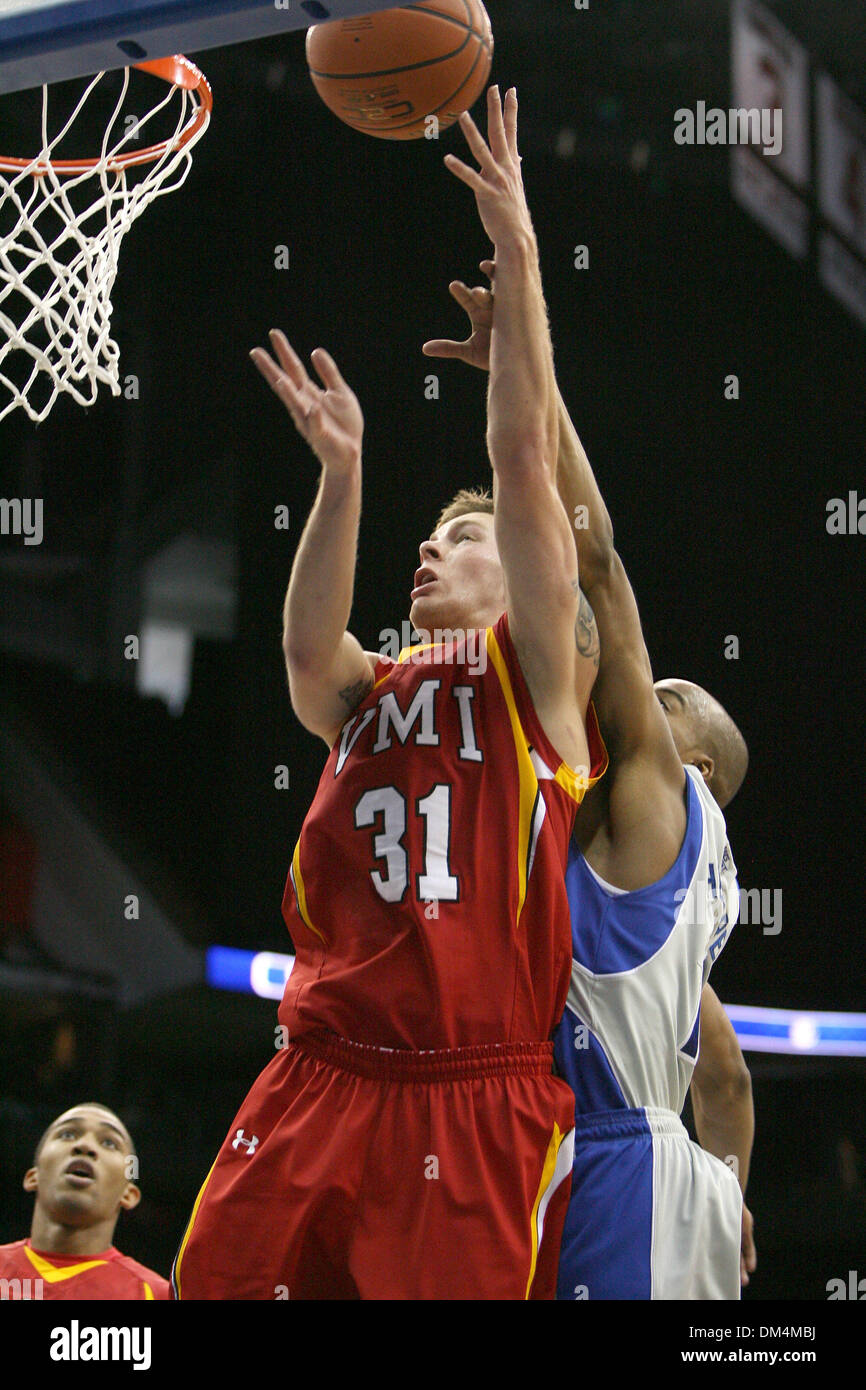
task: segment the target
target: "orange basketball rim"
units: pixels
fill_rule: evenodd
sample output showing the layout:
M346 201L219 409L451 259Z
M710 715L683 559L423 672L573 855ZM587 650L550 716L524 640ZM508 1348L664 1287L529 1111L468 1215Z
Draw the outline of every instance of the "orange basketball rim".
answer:
M190 119L179 134L140 149L111 157L108 166L111 170L118 170L133 166L157 162L170 152L179 151L195 140L209 120L213 105L212 90L207 79L198 67L183 55L174 55L166 58L135 64L136 69L150 73L171 85L195 93L198 100ZM60 176L74 176L96 168L104 159L101 155L94 158L70 159L49 162L51 169ZM35 163L35 157L25 158L0 156L0 171L24 170ZM32 171L35 176L48 171L46 166L37 165Z

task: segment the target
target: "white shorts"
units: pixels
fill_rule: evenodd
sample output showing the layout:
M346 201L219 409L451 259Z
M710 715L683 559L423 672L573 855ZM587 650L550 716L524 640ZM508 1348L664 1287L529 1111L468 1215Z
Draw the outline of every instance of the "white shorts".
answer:
M670 1110L644 1108L596 1113L577 1118L571 1195L563 1239L557 1294L558 1299L739 1300L742 1194L732 1169L691 1141L681 1120Z

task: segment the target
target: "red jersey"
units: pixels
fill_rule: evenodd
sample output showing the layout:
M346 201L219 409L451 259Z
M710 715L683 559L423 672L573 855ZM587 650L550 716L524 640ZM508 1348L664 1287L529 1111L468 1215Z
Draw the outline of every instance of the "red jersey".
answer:
M379 1047L420 1050L546 1040L561 1017L567 994L572 952L570 918L564 876L574 813L585 792L603 773L607 760L591 705L587 722L591 759L588 777L564 764L540 726L503 615L495 625L462 641L411 649L377 663L375 685L346 724L332 749L297 843L283 901L284 916L295 946L296 960L278 1015L292 1039L320 1030Z
M34 1250L28 1239L0 1246L0 1299L93 1300L169 1300L168 1280L111 1247L95 1256L68 1256Z

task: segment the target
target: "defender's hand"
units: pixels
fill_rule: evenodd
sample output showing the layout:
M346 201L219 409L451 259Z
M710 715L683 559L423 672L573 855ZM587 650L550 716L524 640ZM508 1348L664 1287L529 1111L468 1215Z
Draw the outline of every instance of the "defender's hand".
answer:
M360 462L364 420L357 399L342 377L333 359L323 348L317 348L311 355L311 361L325 389L311 379L297 355L282 332L274 330L269 334L276 361L263 349L255 348L249 353L258 370L285 405L298 431L309 444L324 467L335 473L347 473Z
M445 340L431 340L423 344L422 352L428 356L459 360L485 371L489 370L490 340L493 318L493 292L485 287L477 286L471 289L462 282L454 281L449 286L449 292L466 313L470 321L471 334L465 341ZM481 269L492 279L493 261L481 261Z

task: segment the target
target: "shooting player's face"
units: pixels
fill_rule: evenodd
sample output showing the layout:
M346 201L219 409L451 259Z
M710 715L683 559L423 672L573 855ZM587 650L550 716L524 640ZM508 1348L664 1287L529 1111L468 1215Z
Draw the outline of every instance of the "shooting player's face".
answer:
M471 629L488 626L496 621L506 609L504 577L495 540L493 515L474 511L449 521L419 546L420 564L415 576L411 599L410 620L417 629L432 633L437 629Z
M24 1188L37 1194L37 1200L51 1219L63 1225L85 1227L116 1217L121 1207L129 1208L137 1204L140 1193L129 1179L128 1160L132 1151L131 1141L120 1121L110 1112L94 1107L80 1106L67 1111L54 1122L43 1139L34 1165L25 1176Z

